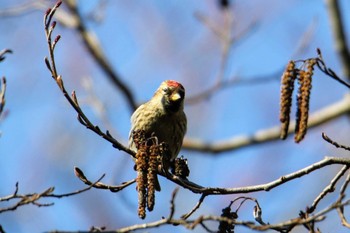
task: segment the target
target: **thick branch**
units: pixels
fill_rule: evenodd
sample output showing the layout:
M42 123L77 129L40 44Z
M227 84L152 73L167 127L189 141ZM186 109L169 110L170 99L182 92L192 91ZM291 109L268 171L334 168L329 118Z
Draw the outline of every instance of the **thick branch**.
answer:
M261 130L251 135L242 135L236 136L230 139L214 142L209 143L205 142L195 139L186 138L183 145L183 149L190 150L206 152L211 153L220 153L234 150L243 148L248 146L260 144L269 142L280 139L280 126L276 126L266 129ZM308 127L313 128L343 115L350 113L350 95L346 94L343 99L333 104L313 113L309 118ZM289 127L289 134L294 132L295 122L292 122Z

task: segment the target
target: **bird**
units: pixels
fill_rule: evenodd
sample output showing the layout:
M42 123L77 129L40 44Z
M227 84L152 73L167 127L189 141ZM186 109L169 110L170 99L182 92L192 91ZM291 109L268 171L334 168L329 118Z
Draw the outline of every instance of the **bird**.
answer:
M170 164L175 160L179 153L182 146L184 136L187 129L187 119L184 110L185 89L181 83L173 80L166 80L161 83L159 87L155 92L152 98L147 102L139 106L134 112L131 117L131 127L129 135L129 148L137 153L137 149L133 137L133 132L143 131L145 135L145 138L156 137L159 144L164 143L167 145L166 163ZM160 191L160 187L157 180L157 190Z
M173 80L167 80L162 82L158 89L155 92L152 98L147 102L139 106L131 116L131 128L129 136L129 148L135 151L136 147L133 141L132 133L138 130L144 131L147 139L153 135L157 137L159 143L165 142L168 146L170 160L173 161L177 156L182 146L184 136L187 129L187 120L186 115L184 112L184 108L185 90L182 84Z

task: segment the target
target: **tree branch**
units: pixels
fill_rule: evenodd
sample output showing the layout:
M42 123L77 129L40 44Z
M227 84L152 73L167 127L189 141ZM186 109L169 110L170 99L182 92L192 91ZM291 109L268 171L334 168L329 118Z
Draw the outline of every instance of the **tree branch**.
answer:
M93 58L110 80L121 92L125 97L132 112L136 109L137 105L134 99L134 97L131 91L127 86L121 79L119 74L115 71L113 69L107 58L103 52L99 42L97 38L92 31L89 31L84 23L82 18L77 8L76 1L74 0L67 0L65 2L68 8L75 19L76 23L75 28L81 37L86 48L89 51Z
M332 30L335 42L335 48L341 61L342 66L344 75L347 79L348 80L350 80L350 53L349 48L347 44L347 39L344 30L344 26L338 0L327 0L327 7Z
M45 56L45 63L48 69L51 73L52 77L56 82L61 91L69 103L78 114L78 121L87 128L111 143L114 147L120 150L124 151L134 157L136 153L123 145L110 134L108 130L106 132L102 132L100 128L96 125L92 124L81 108L78 101L74 90L70 96L64 86L64 83L62 78L58 73L56 69L55 57L54 52L56 44L58 43L61 37L60 35L56 36L52 42L52 34L55 28L56 24L52 19L56 11L62 2L58 1L52 9L48 9L44 17L44 26L47 43L48 44L49 58Z
M241 149L248 146L256 145L273 141L280 139L280 125L269 128L260 130L255 133L251 135L239 135L234 137L230 139L214 142L204 142L198 139L185 138L183 148L190 151L200 151L214 154L219 153ZM331 105L317 111L310 115L308 123L308 128L313 128L329 121L350 113L350 95L346 94L343 99ZM294 132L295 122L291 122L288 132L290 134Z
M4 77L2 77L0 87L0 118L3 111L5 105L6 99L5 101L5 96L7 84L6 83L6 78ZM5 58L5 54L10 53L12 53L12 50L8 49L4 49L0 51L0 62L2 62Z
M136 179L131 180L126 182L124 182L120 185L116 186L114 185L110 185L104 184L100 182L94 182L94 183L87 179L82 170L77 167L75 167L74 170L76 176L83 182L88 185L98 189L107 189L111 191L112 192L117 192L123 189L136 182Z
M204 222L226 222L231 225L238 226L243 226L249 229L257 231L263 231L274 230L282 233L289 232L297 226L300 226L324 220L326 214L333 210L338 208L342 208L350 204L350 200L347 200L343 202L336 202L317 213L311 216L307 216L306 218L299 217L279 223L275 224L270 224L258 225L251 221L237 221L231 218L211 215L202 215L194 219L188 220L171 218L167 217L160 220L148 223L141 224L137 224L123 228L121 228L114 230L102 231L105 233L121 233L132 232L138 230L145 229L149 229L159 227L165 225L172 225L176 226L180 225L190 230L192 230L199 226L204 226ZM74 233L72 232L86 233L90 231L50 231L57 233ZM171 202L175 201L172 198ZM215 231L209 231L210 232L217 232ZM209 229L205 228L208 231Z
M343 175L349 170L349 166L347 165L345 165L337 174L332 180L328 186L320 193L314 201L310 208L308 209L308 213L312 213L316 208L318 204L328 193L333 192L334 192L336 184Z
M262 191L268 191L292 180L302 177L315 171L321 168L331 165L337 164L350 166L350 159L337 157L325 157L324 159L309 166L289 174L282 176L275 180L268 183L257 185L241 187L231 188L220 188L204 187L194 183L187 180L181 179L181 178L169 173L167 174L160 174L163 176L184 188L188 189L193 192L208 195L220 195L237 194L250 193Z
M3 197L0 198L0 203L3 202L17 199L21 199L18 202L10 206L2 208L0 208L0 213L17 210L16 209L19 207L25 205L31 204L35 205L39 207L45 207L53 205L55 203L41 203L37 202L41 199L46 198L60 198L67 197L79 194L85 192L89 190L103 179L104 175L102 175L96 182L92 183L91 184L90 186L80 190L74 191L69 193L59 194L54 194L55 187L51 187L40 193L20 194L18 194L19 188L18 181L15 186L16 187L14 192L10 195Z
M338 143L335 141L334 141L330 138L324 133L322 133L322 136L324 140L333 145L337 148L340 148L350 151L350 146L348 146L342 145Z

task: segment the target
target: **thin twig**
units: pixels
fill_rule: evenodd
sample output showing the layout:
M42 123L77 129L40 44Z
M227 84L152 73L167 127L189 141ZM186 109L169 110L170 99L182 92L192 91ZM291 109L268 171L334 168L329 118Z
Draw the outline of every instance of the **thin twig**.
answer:
M5 58L5 54L9 53L13 53L12 50L8 49L4 49L0 51L0 62L4 60Z
M321 221L325 219L324 215L333 210L340 207L350 204L350 200L340 203L335 203L326 208L312 216L302 219L300 217L283 222L276 224L256 225L250 221L236 221L226 217L215 216L211 215L204 216L200 216L197 218L192 220L178 219L170 219L166 218L153 222L143 224L139 224L128 227L118 229L114 231L108 231L111 232L119 232L117 233L129 232L141 229L149 229L162 226L163 225L180 225L185 227L191 230L197 227L198 225L203 226L204 222L212 221L217 222L223 221L236 226L243 226L253 230L260 231L266 231L272 229L281 232L290 232L294 227L299 226L313 222Z
M88 185L98 189L107 189L111 191L112 192L117 192L123 189L136 182L136 179L131 180L126 182L124 182L120 185L110 185L104 184L100 182L96 182L92 183L91 181L87 179L85 175L82 171L82 170L77 167L74 168L75 174L82 182L83 182Z
M193 208L187 213L181 216L182 219L186 219L190 217L195 211L199 209L204 200L207 195L206 194L202 194L199 200Z
M335 186L341 177L349 170L349 166L347 165L345 165L337 174L331 181L329 185L318 195L308 210L308 213L312 213L316 208L319 202L329 193L334 192L335 188Z
M0 117L2 113L5 105L6 100L5 102L6 85L6 79L4 76L1 80L0 91Z
M333 70L327 67L324 60L320 49L317 49L318 56L317 61L317 65L321 71L327 75L340 83L345 86L349 88L350 88L350 84L341 79Z
M53 193L55 188L51 187L40 193L22 194L18 194L19 188L18 182L16 183L16 187L14 193L5 197L0 198L0 202L8 201L16 199L21 199L16 203L8 207L2 208L0 209L0 213L9 211L13 211L17 209L19 207L25 205L31 204L35 205L39 207L45 207L53 205L55 203L38 203L38 201L44 198L60 198L67 197L79 194L85 192L89 190L103 179L104 175L102 175L97 181L93 183L88 187L83 189L68 193L60 194L55 194Z
M218 93L219 91L223 91L224 89L229 88L241 86L249 86L253 85L266 84L272 82L278 82L280 78L280 75L281 71L279 71L274 73L266 75L259 76L247 78L237 77L232 77L226 80L221 80L220 82L216 82L215 85L212 86L205 90L204 90L197 94L190 96L186 98L186 105L191 105L195 104L204 99L210 99L213 95Z
M238 33L234 33L234 24L233 17L234 15L230 9L224 9L223 11L224 23L219 25L218 25L213 22L206 16L200 13L196 13L195 17L213 33L219 40L221 47L221 56L218 74L216 75L215 82L209 89L205 90L198 94L187 98L186 100L186 104L195 104L204 99L209 99L212 95L217 94L219 90L223 90L225 88L230 87L235 84L244 84L246 80L233 78L225 81L225 72L227 68L229 57L230 51L232 50L233 46L237 44L237 42L241 41L243 37L249 34L256 27L258 20L253 20L245 29ZM251 83L256 83L248 81Z
M338 148L340 148L350 151L350 146L348 146L342 145L334 141L330 138L323 132L322 134L322 138L326 141Z
M340 189L339 198L338 197L338 202L341 202L345 197L345 192L350 182L350 173L349 171L346 180L345 179L344 183ZM344 214L344 207L342 206L338 208L337 207L337 211L339 216L341 220L342 225L346 227L350 228L350 224L347 220Z

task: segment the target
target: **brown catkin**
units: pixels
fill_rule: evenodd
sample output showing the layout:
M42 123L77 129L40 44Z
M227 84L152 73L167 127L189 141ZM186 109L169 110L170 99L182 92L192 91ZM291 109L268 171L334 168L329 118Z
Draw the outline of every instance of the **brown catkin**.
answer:
M144 219L146 216L146 209L145 211L146 206L146 202L147 194L146 190L147 186L147 170L148 166L147 157L148 157L146 144L144 147L140 146L136 154L136 163L137 177L136 182L137 180L138 201L138 214L141 219Z
M149 150L147 179L147 191L148 189L147 197L147 207L149 211L152 211L154 207L155 203L155 194L156 186L159 185L157 177L158 161L159 151L159 147L160 146L155 143L154 144L150 146Z
M294 82L297 77L297 72L295 69L295 62L291 60L288 64L282 76L281 83L280 109L280 120L281 124L280 137L281 139L285 139L287 138L290 119L290 115L292 102L292 96L294 88Z
M305 137L307 130L307 125L309 113L309 106L310 96L312 85L312 80L313 70L316 63L316 59L306 60L307 64L306 71L302 70L299 71L299 87L297 101L296 125L295 132L295 142L299 142Z
M146 131L141 130L137 130L132 132L132 137L136 147L138 150L142 145L143 147L146 141L145 132Z

